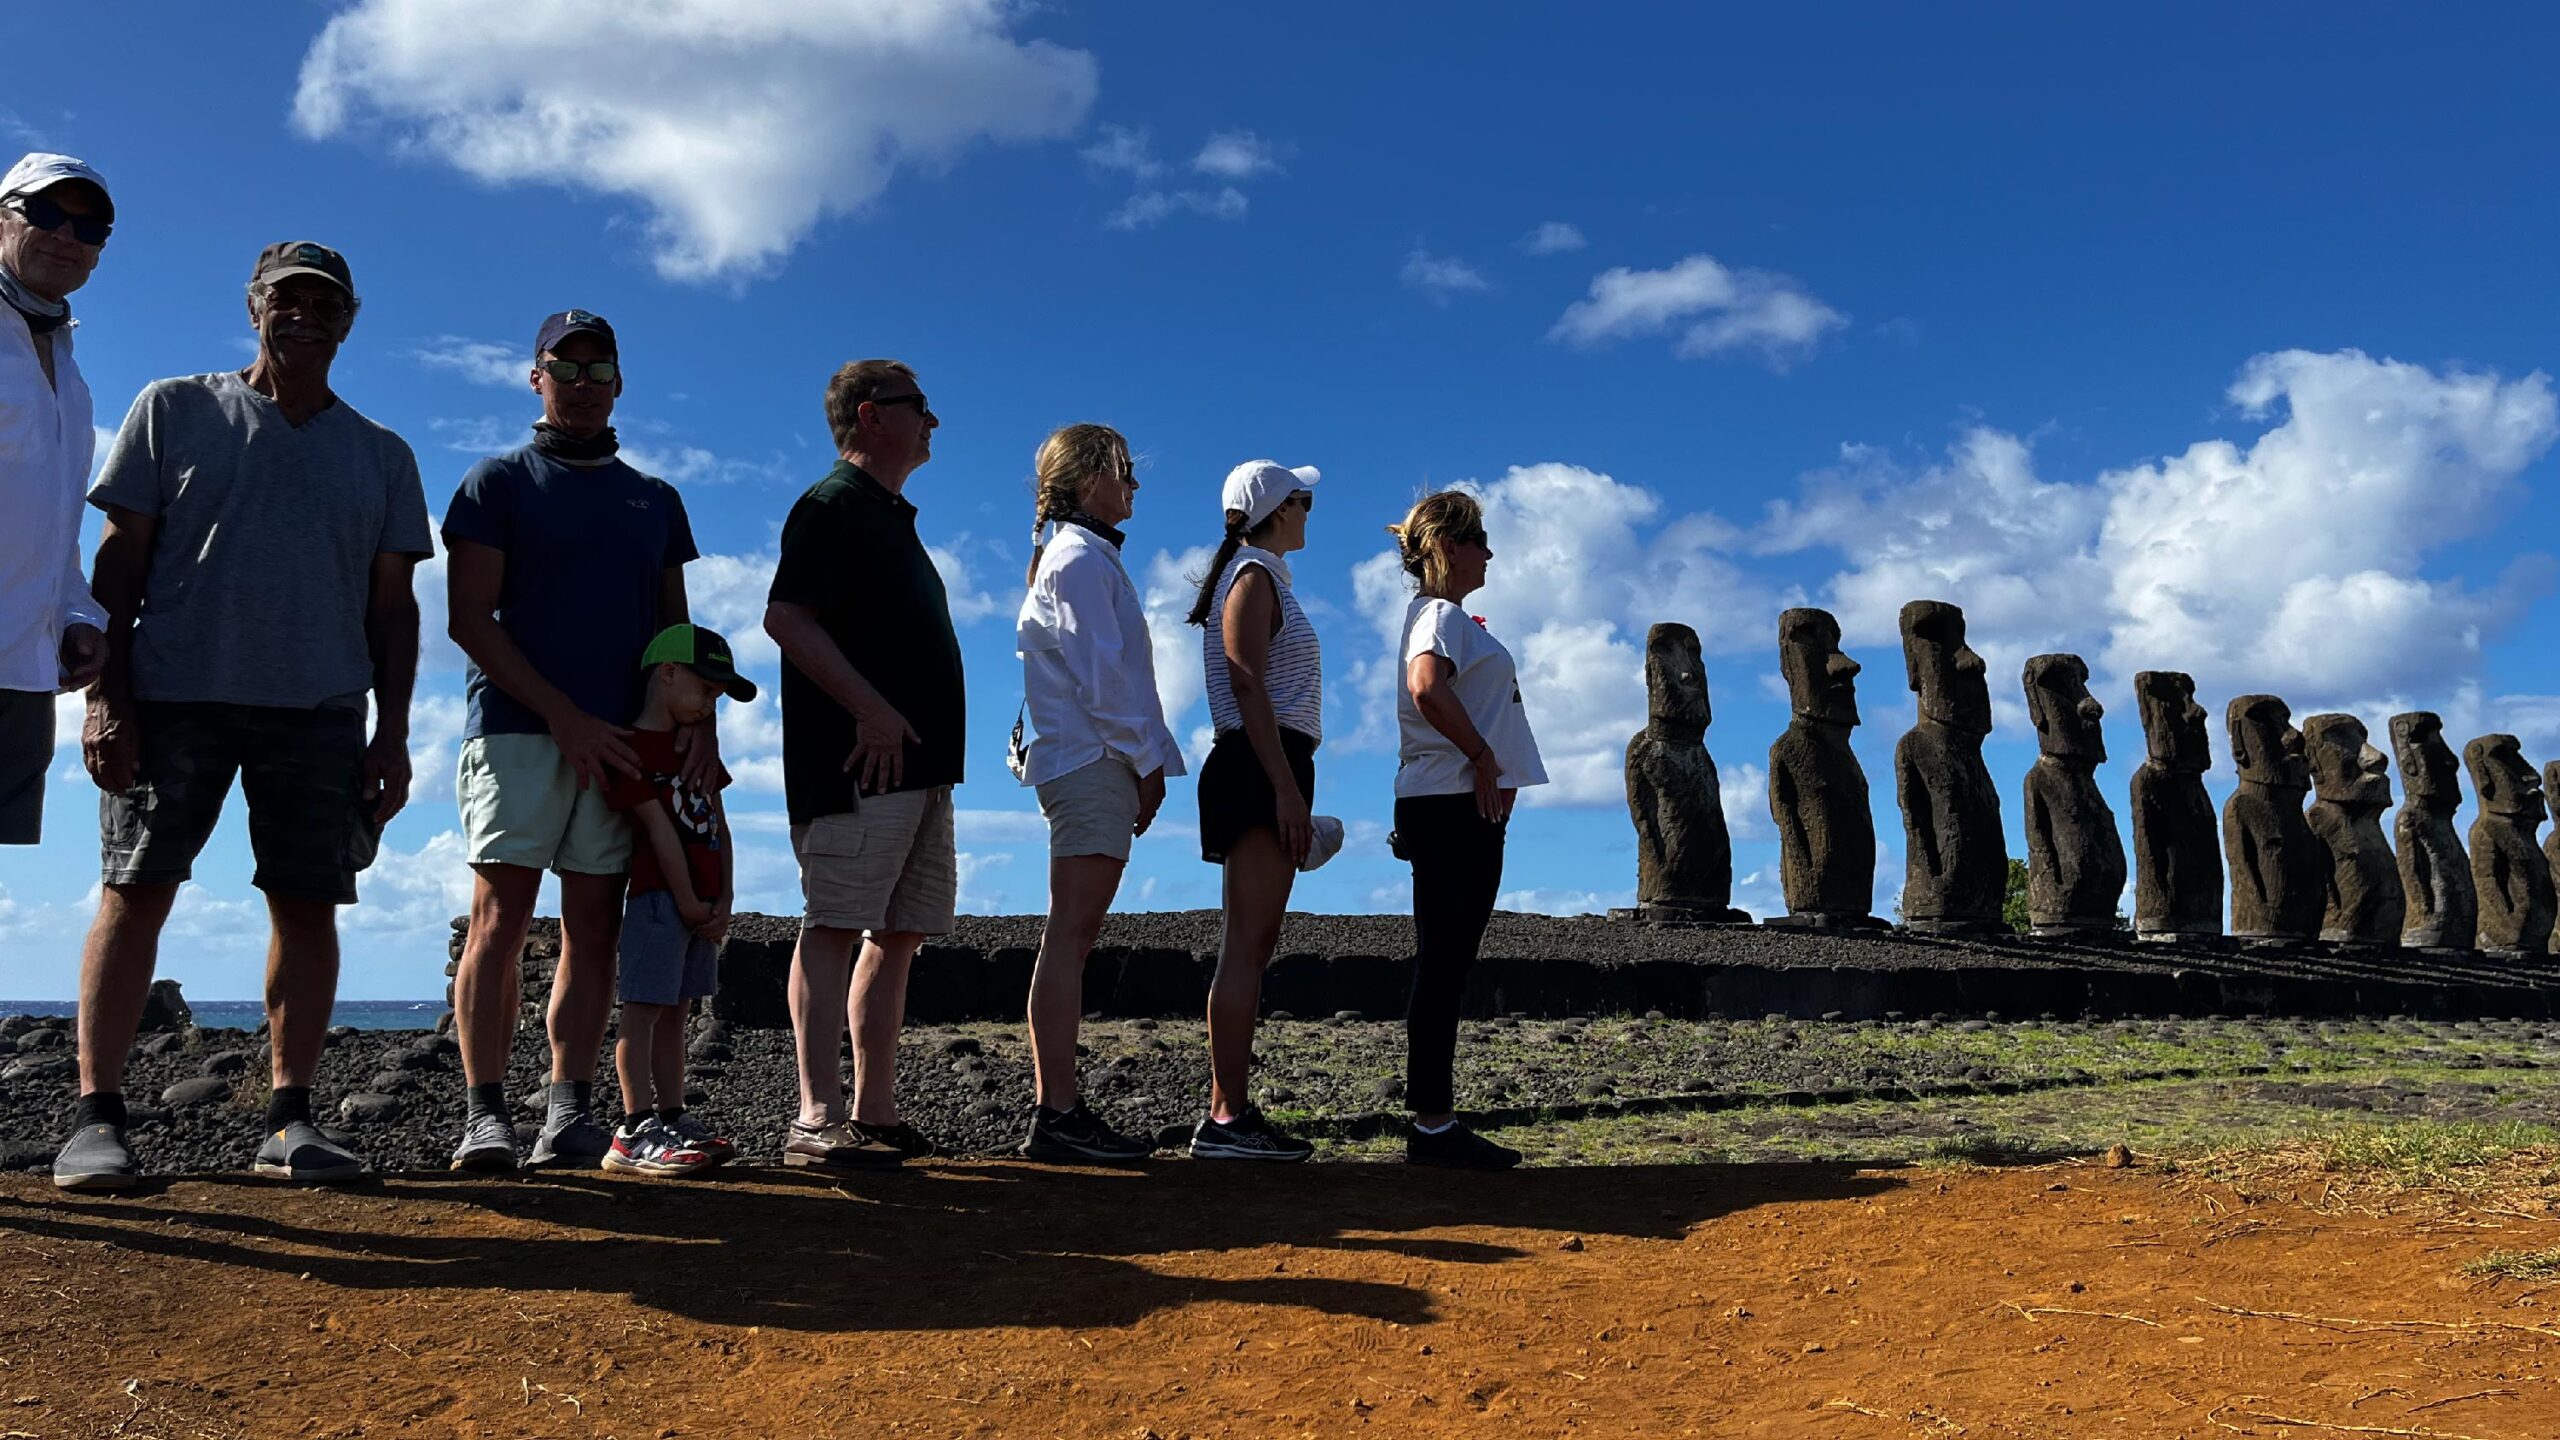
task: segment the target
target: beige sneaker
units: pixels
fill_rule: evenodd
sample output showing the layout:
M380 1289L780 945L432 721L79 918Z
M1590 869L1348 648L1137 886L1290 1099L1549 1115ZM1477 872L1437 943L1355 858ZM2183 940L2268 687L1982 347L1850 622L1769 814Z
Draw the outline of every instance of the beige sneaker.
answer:
M783 1151L783 1165L790 1167L868 1168L899 1165L907 1156L897 1147L862 1134L849 1121L840 1119L823 1126L811 1126L795 1121L789 1126Z

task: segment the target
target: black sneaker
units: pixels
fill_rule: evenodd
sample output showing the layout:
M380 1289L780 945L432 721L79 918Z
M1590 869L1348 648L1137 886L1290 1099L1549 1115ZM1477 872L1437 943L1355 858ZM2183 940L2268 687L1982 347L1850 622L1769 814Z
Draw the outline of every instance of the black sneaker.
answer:
M1406 1163L1483 1170L1499 1170L1513 1168L1523 1160L1522 1153L1488 1140L1461 1123L1454 1122L1447 1129L1435 1134L1410 1127L1406 1141Z
M903 1122L887 1125L876 1125L854 1120L848 1122L852 1130L865 1140L889 1146L908 1159L932 1158L944 1153L936 1143L909 1124Z
M1038 1162L1072 1164L1125 1164L1143 1160L1153 1153L1153 1143L1119 1134L1080 1102L1063 1113L1035 1105L1027 1136L1019 1148L1023 1157Z
M1314 1151L1312 1143L1289 1136L1272 1126L1256 1107L1247 1106L1226 1124L1204 1116L1190 1139L1189 1152L1192 1159L1250 1160L1293 1163L1308 1161Z
M54 1184L63 1191L100 1192L128 1190L139 1182L138 1164L119 1126L95 1122L76 1129L60 1149L51 1169Z
M255 1154L252 1171L260 1176L309 1183L342 1183L364 1175L365 1162L324 1135L312 1122L297 1119L268 1135Z

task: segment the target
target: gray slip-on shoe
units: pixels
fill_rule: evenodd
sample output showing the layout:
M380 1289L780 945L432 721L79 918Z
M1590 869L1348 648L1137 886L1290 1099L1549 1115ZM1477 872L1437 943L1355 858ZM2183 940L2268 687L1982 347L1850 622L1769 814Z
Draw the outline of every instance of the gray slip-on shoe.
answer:
M52 1174L55 1185L62 1190L81 1192L109 1192L131 1189L140 1181L137 1159L126 1143L121 1127L105 1123L93 1123L73 1131L53 1161Z

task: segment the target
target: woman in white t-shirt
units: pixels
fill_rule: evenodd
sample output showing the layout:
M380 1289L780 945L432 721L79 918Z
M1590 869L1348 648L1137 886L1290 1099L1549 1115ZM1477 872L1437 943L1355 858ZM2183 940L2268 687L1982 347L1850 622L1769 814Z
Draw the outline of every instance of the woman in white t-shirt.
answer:
M1068 1163L1123 1163L1142 1159L1154 1149L1152 1138L1125 1137L1092 1112L1080 1099L1075 1063L1085 964L1120 884L1134 837L1146 833L1165 796L1165 779L1185 773L1182 756L1162 714L1144 605L1123 561L1121 527L1133 513L1138 482L1125 438L1108 426L1078 423L1053 432L1035 456L1035 549L1017 625L1017 650L1024 668L1024 714L1037 736L1022 755L1020 779L1035 788L1050 831L1049 906L1030 986L1027 1015L1034 1056L1035 1106L1022 1151L1033 1160Z
M1507 824L1519 787L1546 783L1547 777L1523 707L1512 656L1460 603L1484 583L1491 552L1476 498L1452 489L1418 501L1402 524L1388 527L1419 593L1408 608L1399 649L1399 767L1395 782L1395 850L1412 866L1417 960L1408 1013L1407 1105L1415 1117L1407 1139L1407 1162L1500 1170L1523 1158L1461 1125L1454 1116L1453 1061L1460 1000L1499 891Z

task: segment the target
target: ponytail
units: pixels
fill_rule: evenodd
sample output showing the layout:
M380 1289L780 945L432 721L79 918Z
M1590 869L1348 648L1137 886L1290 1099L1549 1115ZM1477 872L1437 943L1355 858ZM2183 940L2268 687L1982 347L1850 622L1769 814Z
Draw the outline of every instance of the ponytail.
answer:
M1218 583L1246 538L1243 511L1228 510L1226 514L1226 525L1223 539L1206 573L1197 578L1198 590L1194 606L1186 618L1188 624L1205 627L1209 622Z

